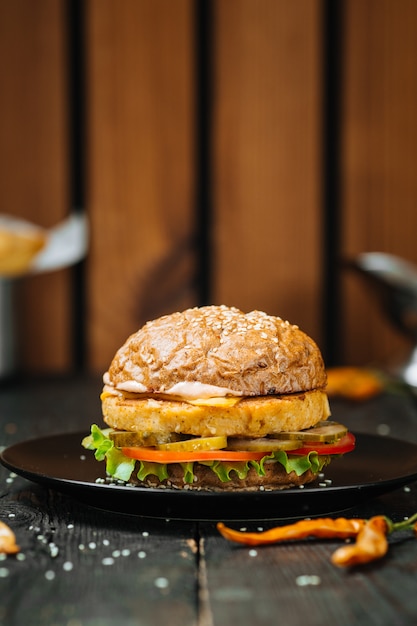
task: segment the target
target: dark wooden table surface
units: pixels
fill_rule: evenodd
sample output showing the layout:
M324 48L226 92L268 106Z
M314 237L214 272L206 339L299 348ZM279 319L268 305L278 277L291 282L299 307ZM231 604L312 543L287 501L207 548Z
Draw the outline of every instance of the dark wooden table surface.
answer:
M29 481L0 465L0 518L14 530L21 549L16 556L0 556L0 626L54 626L161 626L212 626L284 624L288 626L333 624L372 626L417 624L417 539L405 534L391 535L389 553L383 560L349 571L336 568L330 562L331 553L341 544L336 540L314 540L252 549L227 542L218 533L214 522L181 521L155 519L100 510L50 488ZM2 449L18 442L51 434L88 430L91 422L100 422L100 380L81 378L4 382L0 387L0 445ZM417 442L417 406L414 398L404 393L387 393L364 403L354 405L341 401L332 403L333 415L357 432L365 432ZM382 512L397 521L417 511L417 482L376 498L371 498L343 514L367 517ZM234 528L265 529L282 522L231 522Z

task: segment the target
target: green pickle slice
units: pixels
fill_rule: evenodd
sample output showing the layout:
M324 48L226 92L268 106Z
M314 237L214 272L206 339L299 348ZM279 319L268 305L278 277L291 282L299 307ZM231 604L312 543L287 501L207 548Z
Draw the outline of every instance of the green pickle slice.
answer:
M282 450L295 450L307 442L334 443L347 434L348 430L345 426L333 421L321 421L315 426L305 430L275 433L259 438L232 437L220 436L183 438L185 436L175 433L157 433L110 430L108 435L116 447L153 447L161 450L186 452L223 449L244 451L271 452Z
M116 447L153 447L162 444L180 440L180 435L173 433L156 433L127 431L111 431L108 436L113 442Z
M156 447L160 450L171 451L190 452L194 451L211 450L218 450L227 447L227 436L211 436L209 437L198 437L176 442L160 444Z
M227 446L228 450L250 451L257 452L273 452L281 450L295 450L302 446L302 441L294 438L290 439L268 438L255 438L253 439L237 437L235 438L229 438ZM281 433L284 435L287 433Z
M345 426L333 421L322 421L317 423L317 425L307 430L284 432L271 435L274 439L295 439L302 442L309 442L316 441L314 442L332 443L337 441L347 434L348 430Z

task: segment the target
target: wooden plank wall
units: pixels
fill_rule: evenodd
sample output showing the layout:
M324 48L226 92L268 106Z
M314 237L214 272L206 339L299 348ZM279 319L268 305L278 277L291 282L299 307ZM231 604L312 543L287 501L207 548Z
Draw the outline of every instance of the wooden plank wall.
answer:
M236 305L245 310L259 308L297 323L319 340L320 336L322 220L321 193L321 3L309 0L296 2L237 0L226 2L215 2L215 81L213 149L214 188L214 294L216 301Z
M65 217L69 208L67 65L67 48L65 22L65 3L61 0L42 0L38 2L23 0L1 0L0 5L0 211L30 220L47 228L52 227ZM71 355L71 277L68 269L52 274L48 274L21 281L16 285L15 294L21 349L20 361L28 370L68 368Z
M381 251L397 255L417 264L417 115L417 3L413 0L350 0L344 4L345 41L342 158L342 205L343 227L342 254L347 258L365 251ZM364 285L353 277L345 276L344 295L345 316L344 335L344 358L350 362L386 362L402 358L402 352L410 346L386 321Z
M204 0L205 13L199 13L193 0L87 0L81 2L83 21L85 145L85 206L91 225L91 242L83 282L85 361L88 370L103 371L120 343L148 318L200 303L199 268L209 266L210 301L235 305L245 309L259 308L295 321L324 345L323 304L326 297L323 190L327 175L323 168L324 28L325 0ZM377 249L401 255L417 263L416 165L417 45L417 3L413 0L349 0L340 3L342 12L341 171L340 206L341 228L340 257ZM71 210L71 160L68 140L76 130L70 126L69 55L74 49L67 23L72 0L0 0L0 63L2 82L0 101L0 211L28 218L49 228ZM22 369L32 372L65 371L74 367L73 276L70 270L20 281L19 306ZM341 271L341 362L366 363L389 357L405 344L390 328L358 279ZM204 107L210 131L209 158L210 233L201 233L201 115L197 91L202 65L197 41L203 30L208 37L210 100ZM206 236L210 245L208 259L201 260L202 238Z
M88 165L87 169L88 191L87 204L92 226L91 250L88 261L88 360L91 367L102 369L125 339L148 319L196 304L195 269L196 264L194 194L194 74L192 1L188 0L145 0L92 0L87 4L86 27L87 86L88 98L87 123Z

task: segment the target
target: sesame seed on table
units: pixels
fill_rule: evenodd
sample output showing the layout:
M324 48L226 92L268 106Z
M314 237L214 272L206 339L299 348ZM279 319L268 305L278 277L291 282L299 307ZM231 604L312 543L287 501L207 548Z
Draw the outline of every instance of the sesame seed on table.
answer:
M417 598L415 592L417 569L417 538L404 532L392 537L388 554L381 560L351 571L336 568L329 559L341 541L312 539L264 546L243 546L226 541L218 532L215 519L199 520L195 510L191 519L175 519L163 516L153 517L145 510L131 514L92 506L93 502L59 490L52 484L35 483L0 465L0 520L14 532L20 550L14 554L0 553L0 625L114 625L226 626L230 624L266 626L278 620L286 625L335 623L348 626L417 624ZM52 435L87 432L92 421L99 422L101 380L91 377L40 378L3 383L0 388L0 451L18 443ZM354 432L417 443L417 400L405 392L387 391L365 402L332 401L332 419L341 421ZM348 509L325 513L331 517L367 517L384 514L397 522L417 512L417 482L410 482L378 496L364 497ZM294 520L290 518L224 520L220 509L217 518L235 529L258 533ZM334 487L324 474L316 487L326 493ZM402 459L386 459L401 468ZM80 448L80 463L87 463L81 457L89 452Z

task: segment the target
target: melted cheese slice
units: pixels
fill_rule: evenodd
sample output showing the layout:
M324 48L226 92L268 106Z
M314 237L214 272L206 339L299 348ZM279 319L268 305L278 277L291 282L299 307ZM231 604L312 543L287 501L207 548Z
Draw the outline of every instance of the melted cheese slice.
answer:
M193 400L187 399L183 400L193 405L200 406L210 406L223 407L225 408L234 406L240 402L242 398L240 397L216 397L212 398L202 398Z

